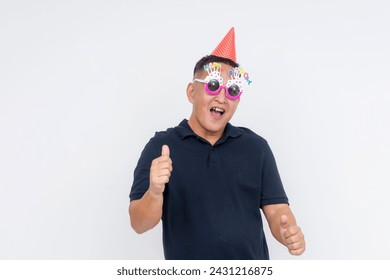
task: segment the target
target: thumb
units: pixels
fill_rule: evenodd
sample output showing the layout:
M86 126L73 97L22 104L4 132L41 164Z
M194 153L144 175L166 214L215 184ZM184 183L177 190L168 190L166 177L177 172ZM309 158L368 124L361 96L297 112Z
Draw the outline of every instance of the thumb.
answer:
M162 147L162 151L161 155L164 156L168 156L169 158L170 152L169 147L167 145L163 145Z
M290 227L290 225L288 217L285 215L281 215L280 220L280 228L285 230Z

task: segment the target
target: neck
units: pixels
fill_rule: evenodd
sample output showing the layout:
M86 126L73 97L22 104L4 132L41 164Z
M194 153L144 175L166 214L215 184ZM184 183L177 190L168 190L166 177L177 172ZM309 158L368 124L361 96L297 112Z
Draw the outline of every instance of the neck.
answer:
M199 136L206 140L212 145L213 145L221 138L223 134L223 130L221 131L212 131L208 130L202 126L199 122L195 121L192 117L188 120L188 124L194 133Z

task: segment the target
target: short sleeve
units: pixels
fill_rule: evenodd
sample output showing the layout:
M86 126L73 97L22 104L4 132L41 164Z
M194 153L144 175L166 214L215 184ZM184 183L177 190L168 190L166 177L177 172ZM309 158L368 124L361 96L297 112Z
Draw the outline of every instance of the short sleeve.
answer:
M161 152L161 146L157 145L153 137L146 145L143 150L139 159L136 167L134 171L134 178L129 197L130 197L130 201L133 200L137 200L141 198L149 188L149 181L150 169L152 161L156 158L160 156Z
M263 146L264 150L262 166L262 174L261 178L262 182L262 188L260 200L260 207L271 204L288 204L288 198L286 194L280 177L275 159L270 147L266 141L265 141Z

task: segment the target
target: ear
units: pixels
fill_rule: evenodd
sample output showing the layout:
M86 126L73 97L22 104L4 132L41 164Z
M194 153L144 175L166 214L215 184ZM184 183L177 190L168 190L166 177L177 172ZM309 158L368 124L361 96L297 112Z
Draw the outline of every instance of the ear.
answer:
M193 103L194 99L195 90L194 88L194 84L192 82L187 85L187 91L186 89L187 95L187 97L190 103Z

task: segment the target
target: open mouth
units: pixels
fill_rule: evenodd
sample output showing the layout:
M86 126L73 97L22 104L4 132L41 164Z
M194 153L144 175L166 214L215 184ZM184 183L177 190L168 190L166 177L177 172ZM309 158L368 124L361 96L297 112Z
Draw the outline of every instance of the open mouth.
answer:
M212 107L210 110L211 113L216 114L220 116L222 116L225 112L225 110L217 107Z

